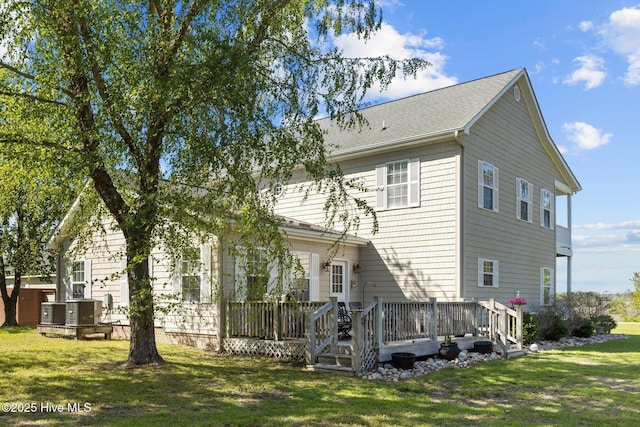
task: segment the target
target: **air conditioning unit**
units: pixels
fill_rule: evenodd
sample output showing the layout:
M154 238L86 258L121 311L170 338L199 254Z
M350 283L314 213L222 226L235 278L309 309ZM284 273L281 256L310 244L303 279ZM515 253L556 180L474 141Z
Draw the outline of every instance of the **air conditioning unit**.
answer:
M66 320L65 325L70 326L89 326L98 324L100 318L102 314L102 302L97 300L85 299L79 300L70 300L66 302Z
M63 302L41 302L41 324L64 325L65 323L65 316L66 304Z

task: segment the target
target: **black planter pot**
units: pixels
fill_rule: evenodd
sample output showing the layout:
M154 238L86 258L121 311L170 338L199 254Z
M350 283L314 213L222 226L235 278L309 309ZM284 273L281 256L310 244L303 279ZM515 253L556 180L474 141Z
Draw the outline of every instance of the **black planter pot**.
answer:
M416 355L413 353L400 352L391 354L392 358L392 364L395 368L400 369L406 370L413 369L415 363Z
M454 342L450 344L441 344L440 347L439 354L440 358L448 360L453 360L459 355L460 351L458 344Z
M474 343L474 351L483 354L488 354L493 352L493 343L490 341L478 341Z

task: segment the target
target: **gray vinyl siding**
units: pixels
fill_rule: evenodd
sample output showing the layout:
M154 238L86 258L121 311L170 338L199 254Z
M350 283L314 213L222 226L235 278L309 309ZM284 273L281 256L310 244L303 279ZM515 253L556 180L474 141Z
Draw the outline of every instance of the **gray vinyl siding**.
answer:
M434 145L426 145L419 148L387 153L383 156L369 156L343 162L340 165L346 177L360 179L369 191L353 194L364 199L371 207L376 206L376 166L388 162L420 158L420 206L378 211L377 216L379 230L375 235L371 232L373 221L363 216L358 235L372 242L360 251L361 272L355 277L358 299L369 303L376 295L388 300L423 299L431 297L450 298L456 293L456 254L457 246L456 211L456 182L458 146L453 142ZM288 185L284 196L280 199L276 208L277 213L313 223L324 224L323 208L326 197L322 194L313 194L302 203L298 190L305 187L303 176L298 176Z
M561 178L537 137L524 101L516 102L510 89L483 116L471 129L470 135L464 137L465 151L465 194L464 255L464 296L485 299L491 296L502 302L508 301L519 290L521 296L534 303L540 300L540 267L555 268L555 231L540 226L540 189L544 188L553 192L555 187L555 180ZM499 212L493 212L478 208L478 160L489 162L499 169ZM516 219L516 178L523 178L533 185L531 212L533 218L530 223ZM499 261L499 289L478 287L478 257Z

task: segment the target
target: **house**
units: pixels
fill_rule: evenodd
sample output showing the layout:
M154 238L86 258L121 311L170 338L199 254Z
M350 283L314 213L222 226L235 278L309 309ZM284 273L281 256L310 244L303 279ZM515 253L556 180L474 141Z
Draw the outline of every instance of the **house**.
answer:
M319 122L326 132L326 141L336 147L331 153L331 161L338 163L346 177L360 180L369 191L356 194L375 208L380 231L371 233L373 219L364 217L357 235L347 235L335 255L328 251L339 233L322 229L324 196L314 193L302 201L299 190L309 184L302 172L277 185L276 213L284 217L281 229L302 266L303 275L290 288L301 301L357 301L367 304L379 296L388 301L453 301L463 299L487 300L492 298L505 304L516 295L526 298L532 307L552 303L557 273L571 279L571 196L582 188L548 133L526 70L520 69L370 107L361 111L368 124L358 131L342 132L327 119ZM149 258L156 293L180 293L184 310L180 313L161 316L157 326L169 335L202 339L216 346L226 332L221 314L224 300L260 300L272 285L256 267L262 255L227 252L225 239L214 237L200 247L200 262L172 262L160 249ZM124 237L116 230L85 245L84 254L74 254L77 242L66 237L53 238L52 245L60 249L58 299L90 298L113 302L114 308L128 306L128 292L123 259ZM106 311L109 320L127 324L126 316L115 309ZM558 273L557 257L567 257L566 271ZM71 211L60 228L66 228L74 219ZM567 212L564 220L558 218L560 212Z

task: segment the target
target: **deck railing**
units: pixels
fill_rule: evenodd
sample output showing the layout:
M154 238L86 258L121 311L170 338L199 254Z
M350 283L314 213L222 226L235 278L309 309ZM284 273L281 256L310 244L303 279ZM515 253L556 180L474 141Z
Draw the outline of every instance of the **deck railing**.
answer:
M413 340L428 340L436 342L446 335L462 336L467 335L482 336L500 344L504 354L511 347L522 348L522 313L491 300L487 302L466 301L456 302L438 302L435 298L422 302L387 302L378 297L364 309L351 312L352 325L351 342L354 358L354 367L357 372L375 366L381 348ZM338 303L334 297L330 302L227 302L225 306L226 336L264 339L268 340L307 339L307 363L314 363L318 355L326 350L330 344L338 344Z
M523 342L522 311L520 308L512 309L495 301L493 298L486 302L479 302L480 312L478 318L478 326L483 335L500 345L504 355L512 346L519 350L522 349Z
M300 302L294 301L274 302L253 301L249 302L227 301L225 311L226 337L237 337L256 338L272 340L295 339L305 339L308 327L305 313L312 312L323 306L324 302Z

